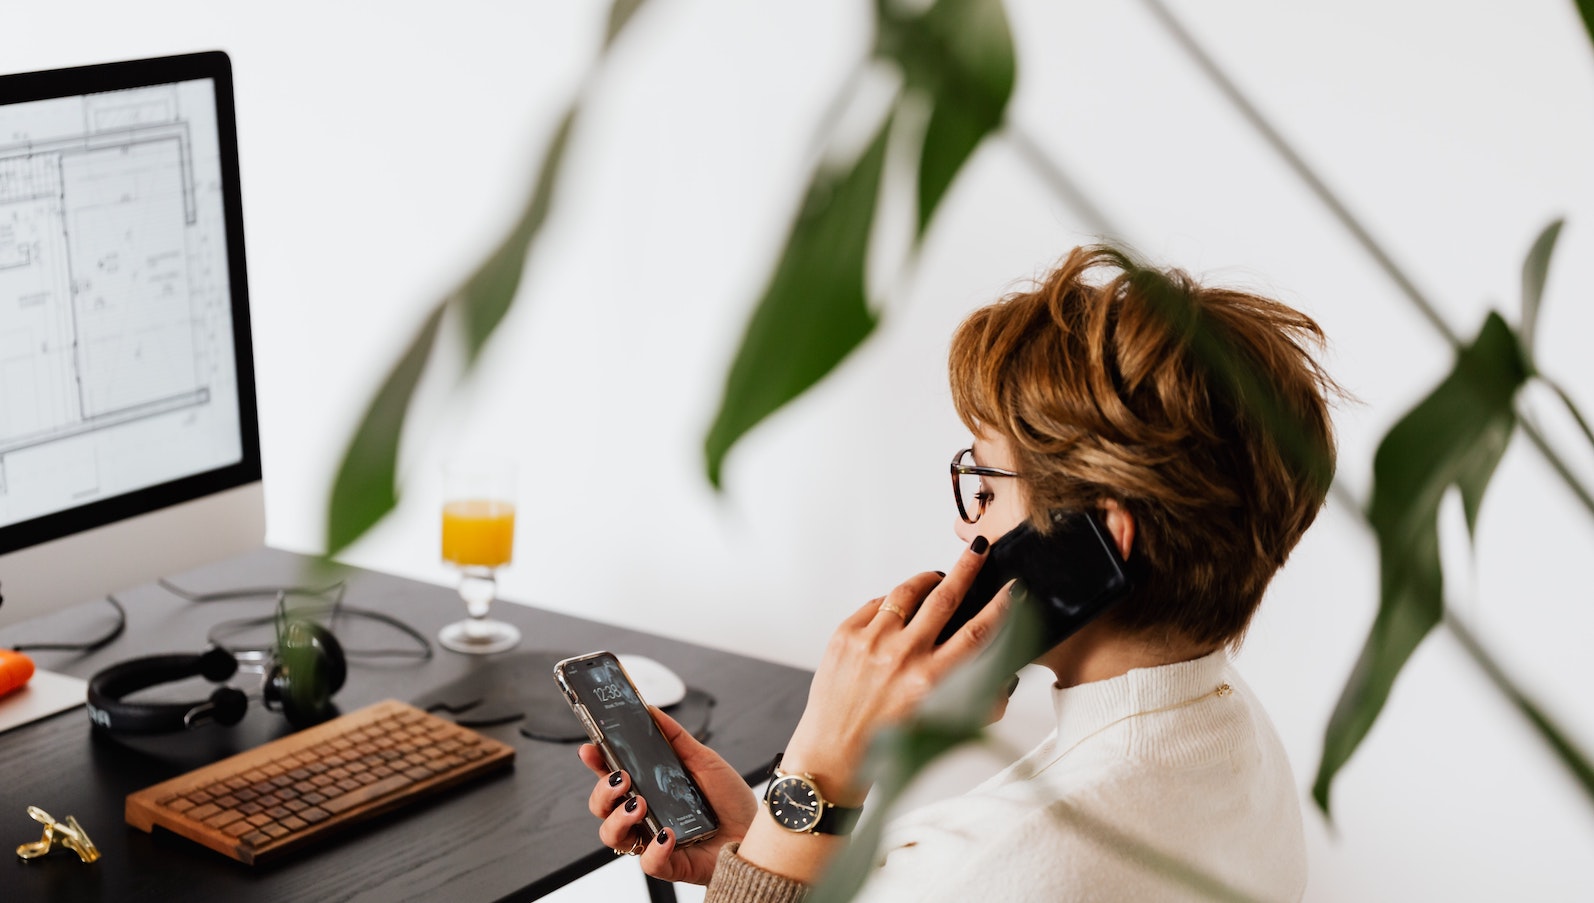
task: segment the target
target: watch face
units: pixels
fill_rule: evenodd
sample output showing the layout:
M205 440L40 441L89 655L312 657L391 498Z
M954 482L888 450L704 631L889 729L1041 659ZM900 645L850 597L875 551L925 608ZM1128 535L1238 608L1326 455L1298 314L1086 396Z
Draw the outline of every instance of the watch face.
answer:
M818 820L821 806L820 799L814 787L799 776L780 777L770 788L768 796L769 810L778 823L789 830L803 832L811 830Z

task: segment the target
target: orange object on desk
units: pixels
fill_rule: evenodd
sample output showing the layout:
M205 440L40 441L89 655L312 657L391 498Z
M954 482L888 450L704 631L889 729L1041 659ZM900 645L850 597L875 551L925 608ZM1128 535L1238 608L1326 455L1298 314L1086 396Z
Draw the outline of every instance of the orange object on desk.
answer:
M511 562L516 509L511 503L487 499L467 499L447 502L443 507L442 559L457 565L495 568Z
M21 653L9 650L0 649L0 698L26 684L33 675L35 667L31 659Z

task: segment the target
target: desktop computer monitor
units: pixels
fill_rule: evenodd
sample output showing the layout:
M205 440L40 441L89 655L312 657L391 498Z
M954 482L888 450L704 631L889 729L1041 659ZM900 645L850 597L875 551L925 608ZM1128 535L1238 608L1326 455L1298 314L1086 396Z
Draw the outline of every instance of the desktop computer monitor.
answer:
M92 598L263 544L264 512L230 62L215 52L0 77L0 597L0 624Z

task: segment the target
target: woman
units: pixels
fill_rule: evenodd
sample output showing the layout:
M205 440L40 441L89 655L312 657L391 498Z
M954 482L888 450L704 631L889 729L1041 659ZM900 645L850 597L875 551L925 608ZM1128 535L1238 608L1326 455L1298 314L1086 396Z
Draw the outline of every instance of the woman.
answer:
M593 746L580 756L601 778L589 800L605 844L640 855L645 872L665 879L707 883L710 902L800 900L847 842L841 817L803 834L817 796L844 814L865 801L859 766L875 732L904 718L931 689L989 640L1009 606L1005 591L941 646L934 641L984 560L989 544L1026 519L1044 532L1051 512L1088 512L1104 527L1126 562L1133 588L1104 614L1035 659L1055 674L1056 730L1039 747L970 793L895 818L859 900L1135 900L1199 898L1190 878L1169 861L1258 899L1298 900L1304 889L1305 859L1296 783L1270 720L1228 662L1271 578L1320 509L1332 474L1334 447L1327 401L1336 388L1306 350L1323 339L1314 321L1276 302L1250 294L1198 285L1181 272L1149 270L1109 247L1074 250L1041 286L975 311L953 335L949 369L955 407L975 436L971 456L983 475L975 497L959 503L958 535L970 544L948 573L919 573L841 623L816 670L805 712L784 751L778 774L802 774L765 807L725 761L658 712L662 728L722 818L721 834L707 845L677 849L671 836L640 837L645 799L624 807L630 776L608 773ZM806 795L801 809L779 810L791 787Z

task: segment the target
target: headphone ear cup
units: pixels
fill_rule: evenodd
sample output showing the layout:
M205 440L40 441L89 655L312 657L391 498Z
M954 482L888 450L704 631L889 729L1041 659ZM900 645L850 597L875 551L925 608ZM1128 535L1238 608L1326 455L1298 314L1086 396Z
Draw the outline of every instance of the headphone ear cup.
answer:
M198 661L198 671L207 680L213 683L220 683L232 677L237 672L237 662L234 656L224 648L218 647L212 647L200 655Z
M345 683L347 672L346 660L340 644L329 631L310 621L291 621L283 631L283 640L278 652L278 663L269 676L266 685L266 699L279 704L290 723L298 728L325 721L335 711L330 699Z
M332 632L318 625L306 621L306 627L323 653L331 694L339 691L345 683L347 675L347 661L340 642Z
M212 717L216 723L225 726L231 726L240 722L247 711L247 695L242 691L232 687L221 687L211 695Z

